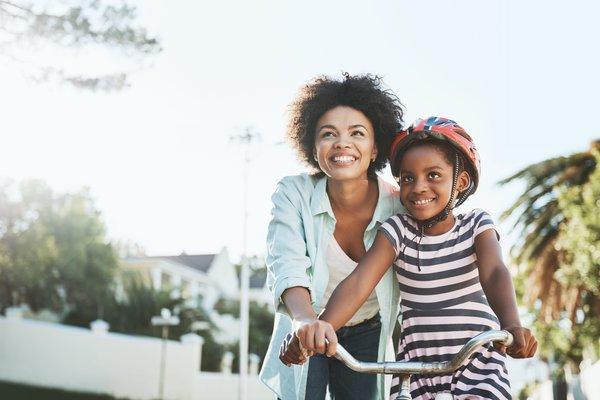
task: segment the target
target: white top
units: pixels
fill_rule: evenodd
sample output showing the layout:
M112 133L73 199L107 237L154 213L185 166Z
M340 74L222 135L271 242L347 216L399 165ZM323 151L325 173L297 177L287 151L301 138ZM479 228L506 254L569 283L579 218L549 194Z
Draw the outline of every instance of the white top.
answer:
M321 302L321 308L325 307L333 292L340 282L346 278L356 267L357 263L348 256L343 250L335 238L333 236L329 244L326 258L326 262L329 270L329 280ZM352 326L365 321L375 316L379 311L379 303L374 289L361 307L347 323L345 326Z

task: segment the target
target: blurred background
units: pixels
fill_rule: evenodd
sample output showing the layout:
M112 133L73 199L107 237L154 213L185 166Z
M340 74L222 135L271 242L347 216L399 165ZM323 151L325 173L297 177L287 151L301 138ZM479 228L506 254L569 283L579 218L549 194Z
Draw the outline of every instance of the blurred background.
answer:
M533 328L542 345L535 360L516 360L509 365L515 399L600 399L600 385L591 378L600 374L600 199L600 129L595 121L600 87L598 46L600 5L592 1L378 1L278 2L274 1L42 0L0 0L0 275L0 394L2 398L260 399L273 397L256 377L269 340L273 318L273 303L265 286L264 246L273 190L281 177L307 171L284 140L288 106L301 86L317 75L377 74L405 105L405 123L431 115L453 118L474 137L482 158L482 179L478 191L462 208L483 208L492 214L502 233L501 243L516 284L524 322Z

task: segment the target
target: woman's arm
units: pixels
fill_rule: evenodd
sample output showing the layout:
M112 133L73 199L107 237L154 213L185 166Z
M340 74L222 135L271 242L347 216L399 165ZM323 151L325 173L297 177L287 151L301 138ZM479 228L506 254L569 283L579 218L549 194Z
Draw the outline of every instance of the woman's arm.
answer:
M284 303L283 294L288 288L297 287L307 288L308 295L308 303L310 307L310 292L312 284L308 271L311 267L311 261L307 254L307 241L306 237L304 215L302 211L304 200L301 192L307 188L303 188L301 184L292 178L284 178L278 185L272 197L273 207L271 212L272 217L268 227L266 264L268 272L267 284L273 296L275 309L281 312L288 311Z
M296 331L296 335L304 347L310 351L322 353L326 351L328 356L335 354L336 350L337 338L335 331L344 325L356 312L368 297L394 260L396 256L393 246L385 236L379 231L372 246L358 264L352 273L341 282L333 292L326 306L319 316L319 321L302 324ZM329 346L325 345L325 339L329 340Z
M490 306L498 318L502 329L506 329L513 334L514 342L506 351L513 358L526 358L534 356L537 346L537 340L529 329L522 327L518 313L515 292L510 274L502 259L501 248L494 229L488 229L475 237L475 247L479 272L479 279ZM501 352L506 350L501 346Z
M292 318L294 326L300 326L305 323L310 323L316 321L317 317L311 305L310 295L307 289L303 287L292 287L285 290L281 297L289 316ZM279 357L281 361L289 367L292 364L304 364L306 358L313 355L313 351L307 351L305 355L300 347L298 337L291 332L285 339L280 348Z
M266 263L268 271L267 285L273 295L274 305L278 312L287 313L291 319L308 320L313 321L317 318L312 306L311 294L312 282L308 271L311 267L311 261L307 254L307 242L305 228L308 222L303 219L313 217L302 210L306 209L307 193L310 193L310 187L304 187L307 181L302 181L300 177L288 177L280 181L272 197L273 207L271 212L272 216L268 229L267 240L267 252ZM306 360L299 348L297 338L294 342L291 337L287 337L280 350L280 359L288 366L292 363L302 363Z

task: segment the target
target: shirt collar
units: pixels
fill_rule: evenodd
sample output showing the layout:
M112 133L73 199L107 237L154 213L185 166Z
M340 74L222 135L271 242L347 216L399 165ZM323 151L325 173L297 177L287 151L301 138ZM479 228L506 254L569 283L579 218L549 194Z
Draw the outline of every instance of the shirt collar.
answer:
M384 223L395 210L394 203L395 199L393 198L398 196L398 193L392 193L388 184L379 176L377 176L378 192L378 202L371 222L367 228L368 229L372 228L374 222ZM322 213L328 213L331 218L335 219L327 193L327 177L322 177L316 183L311 201L311 207L312 215L315 216Z
M315 216L322 213L327 213L334 219L335 219L328 196L326 191L327 185L327 177L325 176L318 180L315 186L313 194L311 201L311 207L312 215Z
M372 220L367 229L371 229L375 222L383 223L393 214L395 210L394 203L399 195L399 193L393 192L390 189L390 185L388 184L378 175L377 177L378 189L378 200L377 204Z

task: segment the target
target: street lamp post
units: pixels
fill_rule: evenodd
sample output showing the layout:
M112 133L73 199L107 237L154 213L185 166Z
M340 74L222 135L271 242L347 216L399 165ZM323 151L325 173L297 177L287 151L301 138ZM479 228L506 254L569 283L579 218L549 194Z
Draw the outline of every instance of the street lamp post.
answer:
M245 152L243 174L244 207L243 222L243 249L240 276L240 327L239 362L239 374L240 380L239 385L238 400L247 400L248 351L249 309L249 269L247 253L248 198L248 172L250 160L249 149L249 145L261 136L257 133L253 132L250 128L246 128L245 132L241 134L231 136L230 140L239 142L246 145Z
M169 326L177 326L180 322L179 317L171 315L171 311L169 309L163 308L160 316L153 316L151 319L151 324L154 326L162 326L162 337L161 358L160 365L159 388L159 400L164 400L164 383L166 363L166 351L168 335Z

